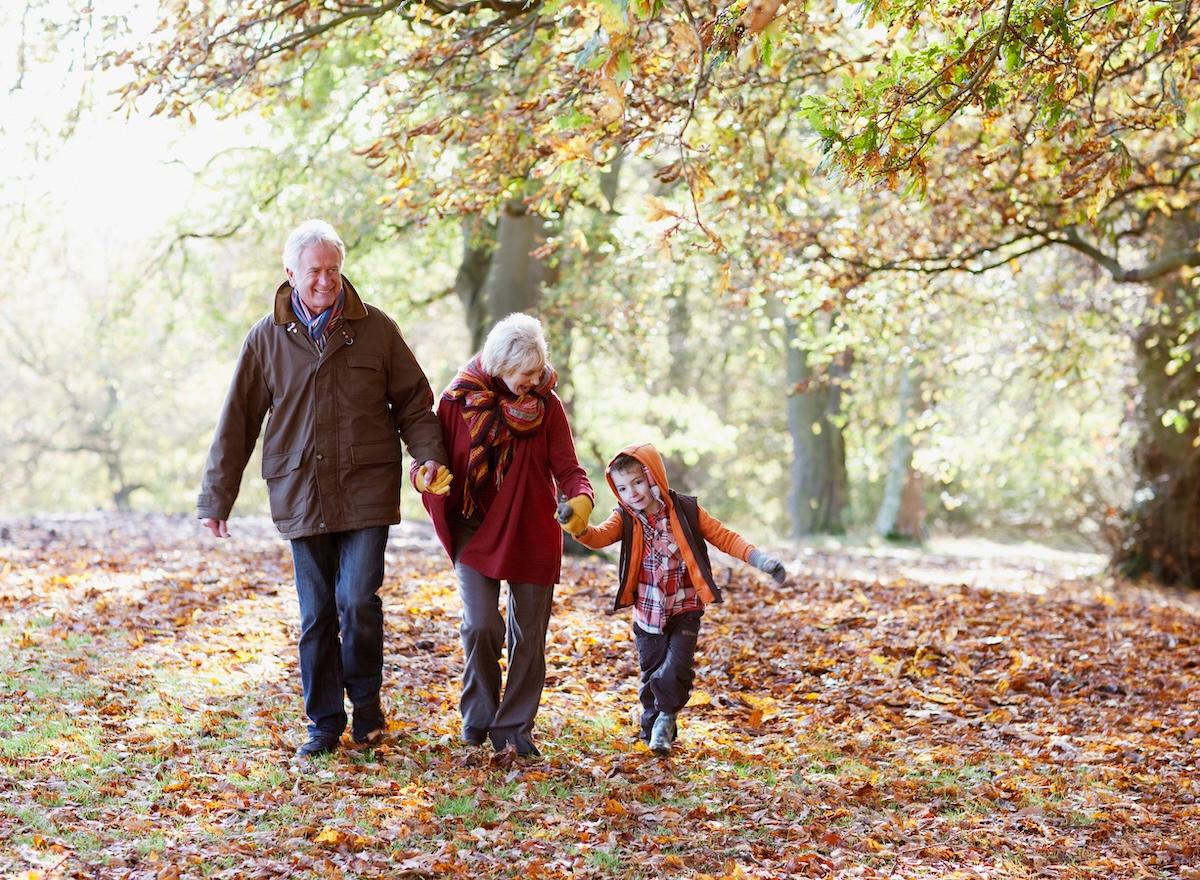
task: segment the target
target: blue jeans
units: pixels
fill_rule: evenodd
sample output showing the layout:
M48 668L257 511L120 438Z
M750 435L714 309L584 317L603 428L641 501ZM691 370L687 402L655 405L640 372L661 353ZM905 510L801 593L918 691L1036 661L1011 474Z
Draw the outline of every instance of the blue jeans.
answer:
M383 604L377 593L382 583L388 526L381 526L295 539L291 541L301 619L299 653L306 714L310 718L309 734L324 733L340 736L347 724L343 695L348 695L353 706L370 710L379 705L383 663Z

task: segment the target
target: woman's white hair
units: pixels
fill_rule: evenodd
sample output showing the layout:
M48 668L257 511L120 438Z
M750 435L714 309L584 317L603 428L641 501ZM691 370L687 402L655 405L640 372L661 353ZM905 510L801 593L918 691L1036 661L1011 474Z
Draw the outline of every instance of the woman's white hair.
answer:
M282 259L284 269L298 272L301 255L306 248L316 244L325 244L335 247L339 252L342 261L344 262L346 250L342 240L334 228L328 222L317 219L309 219L297 226L290 234L283 248Z
M481 365L484 371L493 376L499 376L518 371L531 370L538 366L548 365L548 351L541 322L532 316L521 313L513 313L498 322L489 333L484 344L481 357Z

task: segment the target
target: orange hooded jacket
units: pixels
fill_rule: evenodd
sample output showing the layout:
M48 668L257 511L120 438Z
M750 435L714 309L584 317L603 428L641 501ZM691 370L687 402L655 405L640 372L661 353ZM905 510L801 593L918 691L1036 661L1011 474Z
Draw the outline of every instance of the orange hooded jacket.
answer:
M745 562L755 547L709 514L690 496L682 496L670 490L662 458L653 445L647 443L628 446L617 453L631 456L644 465L661 491L672 533L694 586L702 600L707 603L724 601L712 577L704 542L708 542L722 551ZM615 455L606 468L606 479L620 506L600 525L587 527L575 540L595 550L624 539L621 555L621 580L614 606L619 609L634 604L644 552L642 529L627 528L625 516L636 520L636 513L618 496L610 471ZM694 509L699 535L692 535L693 528L688 521L687 509Z

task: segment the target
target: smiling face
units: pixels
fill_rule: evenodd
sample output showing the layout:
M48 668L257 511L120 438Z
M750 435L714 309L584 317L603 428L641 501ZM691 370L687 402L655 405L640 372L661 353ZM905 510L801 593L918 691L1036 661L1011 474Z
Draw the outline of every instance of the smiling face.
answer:
M297 270L286 269L289 281L298 293L306 308L315 316L329 308L335 303L341 290L341 275L342 257L338 249L332 245L321 242L307 247L301 252Z
M522 367L500 375L499 377L514 395L520 396L528 393L537 386L542 376L544 369L543 364L538 364L532 367Z
M651 484L641 467L624 470L615 470L610 475L619 499L635 511L652 513L657 512L661 505L660 501L653 495Z

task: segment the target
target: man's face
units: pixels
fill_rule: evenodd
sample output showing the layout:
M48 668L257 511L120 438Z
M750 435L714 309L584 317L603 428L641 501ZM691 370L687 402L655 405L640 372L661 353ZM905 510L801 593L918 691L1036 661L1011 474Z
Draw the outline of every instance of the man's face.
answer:
M652 513L658 509L659 502L652 493L650 484L642 470L638 469L628 471L618 470L611 474L613 483L620 499L636 511L648 511Z
M303 303L314 316L331 307L336 301L341 290L341 255L336 247L322 242L308 246L301 252L298 269L294 272L290 269L286 270L289 281L297 291Z

